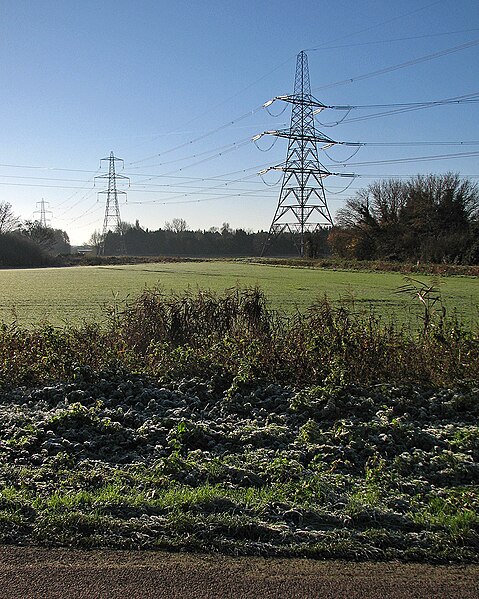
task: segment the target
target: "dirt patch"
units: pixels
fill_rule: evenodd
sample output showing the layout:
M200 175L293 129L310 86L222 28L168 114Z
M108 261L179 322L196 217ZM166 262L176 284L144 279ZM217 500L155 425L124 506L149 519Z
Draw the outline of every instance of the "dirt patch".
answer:
M115 551L103 550L88 551L0 546L0 594L3 599L58 598L152 598L186 598L207 599L232 597L247 598L334 598L403 598L412 599L427 598L476 599L479 595L479 566L433 566L421 564L379 563L363 563L290 559L254 558L148 552Z

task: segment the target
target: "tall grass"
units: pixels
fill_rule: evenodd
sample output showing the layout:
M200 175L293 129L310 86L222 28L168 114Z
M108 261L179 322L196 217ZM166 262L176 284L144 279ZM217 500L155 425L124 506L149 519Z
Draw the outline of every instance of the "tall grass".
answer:
M108 313L106 327L89 325L60 329L45 325L30 329L4 325L0 329L0 386L44 384L73 379L87 372L91 376L106 369L123 369L163 378L213 377L227 388L233 384L237 387L262 379L293 385L357 383L363 384L412 381L449 385L479 378L479 332L465 329L457 321L433 316L427 327L420 331L417 326L406 326L384 321L370 310L359 314L352 305L333 305L326 297L310 306L308 311L287 317L269 309L267 300L260 289L230 289L221 296L207 291L188 292L182 295L167 295L158 289L146 290L128 306L116 306Z

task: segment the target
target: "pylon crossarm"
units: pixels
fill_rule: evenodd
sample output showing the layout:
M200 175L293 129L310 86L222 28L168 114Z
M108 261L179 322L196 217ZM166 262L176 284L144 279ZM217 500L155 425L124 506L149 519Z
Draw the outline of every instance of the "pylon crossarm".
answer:
M121 179L128 180L130 183L130 178L127 176L116 174L115 175L116 179Z
M273 99L279 100L299 105L305 105L313 107L316 107L320 110L327 108L327 106L312 96L308 94L291 94L293 95L278 96Z
M251 141L256 141L265 135L270 135L278 137L290 139L296 141L300 140L307 143L326 143L330 147L339 143L341 143L336 141L323 134L319 135L315 133L302 132L294 128L282 130L274 130L266 131L253 137Z
M277 170L290 173L298 173L305 174L313 176L316 176L321 179L325 178L333 173L326 170L321 170L319 171L315 169L302 169L298 167L294 166L282 165L271 167L267 170Z
M113 159L114 163L118 162L122 162L124 165L124 160L114 156L113 152L111 152L109 157L107 157L100 159L100 166L103 161L108 161L111 165L111 162Z

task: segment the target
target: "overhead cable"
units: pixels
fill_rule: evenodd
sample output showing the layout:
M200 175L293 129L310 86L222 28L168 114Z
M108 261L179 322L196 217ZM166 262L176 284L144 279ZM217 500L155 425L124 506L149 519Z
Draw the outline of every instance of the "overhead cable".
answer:
M214 134L258 112L263 109L263 105L262 105L254 109L245 113L237 118L205 133L195 138L159 153L154 154L139 160L128 163L129 166L141 163L164 155L188 146Z
M309 51L337 49L362 46L374 45L378 45L386 43L388 44L393 42L408 41L435 37L439 37L458 34L475 32L479 31L479 28L471 28L473 29L468 29L445 32L432 33L398 38L392 38L381 40L362 42L332 46L325 46L310 49Z
M325 108L349 111L353 109L389 108L413 107L417 106L419 107L433 105L455 103L453 104L472 103L477 103L479 100L479 92L472 93L440 100L420 102L394 103L379 104L359 105L326 105Z
M400 20L407 17L432 7L443 2L445 0L435 0L435 1L419 8L414 9L413 11L409 11L392 18L376 23L365 28L339 37L329 41L324 42L312 48L306 49L306 51L311 51L320 50L324 48L328 43L333 43L359 34L364 33L383 26L395 21Z
M152 176L149 180L160 177L181 172L188 168L202 164L208 161L212 160L232 151L236 150L250 143L250 138L246 138L242 140L225 146L224 145L222 151L216 153L212 155L192 163L186 165L177 169L174 169L165 173L161 173L157 175ZM207 154L210 152L206 152L203 154Z
M427 156L421 156L406 158L390 159L374 161L369 161L352 163L348 163L347 166L362 166L384 164L395 164L411 162L440 160L445 159L450 159L479 156L479 151L474 152L467 152L451 154L447 154Z
M328 89L337 86L360 81L377 76L389 73L399 69L405 68L411 66L457 52L479 45L479 39L475 39L475 40L450 48L420 57L401 63L370 72L365 74L345 79L329 84L314 88L314 91Z

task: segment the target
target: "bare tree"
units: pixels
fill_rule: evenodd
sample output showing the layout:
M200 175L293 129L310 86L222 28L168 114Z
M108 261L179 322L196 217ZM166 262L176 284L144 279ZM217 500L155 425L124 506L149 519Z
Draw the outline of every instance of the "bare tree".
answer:
M97 255L99 254L100 250L100 248L104 240L104 238L100 230L95 229L91 236L89 240L89 244L94 247Z
M181 218L174 218L170 223L169 221L165 222L165 230L172 231L176 233L178 233L186 231L188 226L186 220L185 220Z
M19 219L14 215L11 204L7 202L0 202L0 234L7 233L12 231L18 228L19 224Z
M22 234L30 239L45 250L50 250L55 242L55 234L53 228L42 226L39 221L25 221L22 228Z

